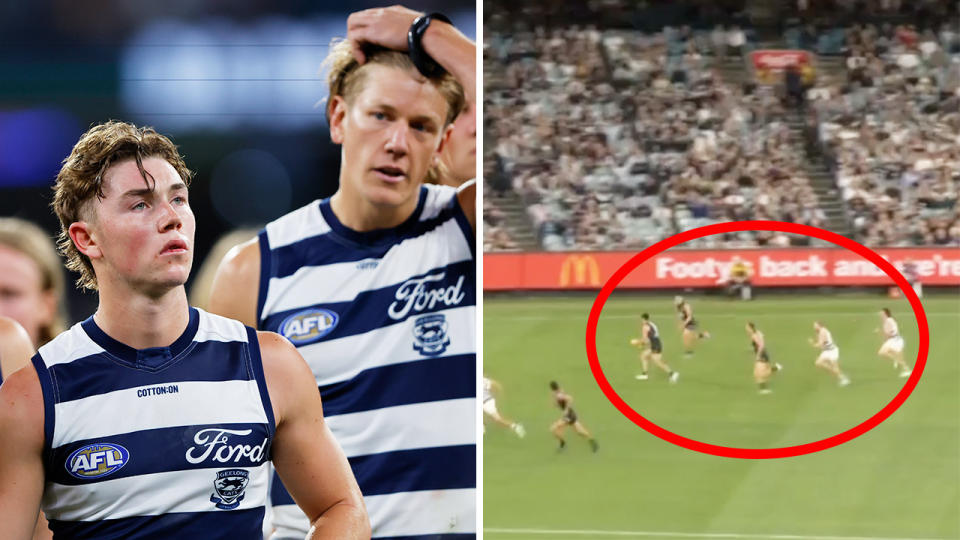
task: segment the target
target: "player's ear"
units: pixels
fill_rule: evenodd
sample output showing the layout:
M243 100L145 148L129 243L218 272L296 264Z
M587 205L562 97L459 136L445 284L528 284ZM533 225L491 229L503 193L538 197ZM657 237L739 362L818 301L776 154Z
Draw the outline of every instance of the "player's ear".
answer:
M453 124L451 123L444 128L442 133L436 150L433 156L432 163L435 166L440 163L442 153L451 136L453 129Z
M101 258L103 254L96 238L96 234L90 223L85 221L79 221L73 223L69 226L68 233L75 246L79 252L91 259L96 259Z
M344 126L347 110L347 104L343 96L337 95L330 98L328 104L328 108L331 140L336 144L342 144L344 135Z

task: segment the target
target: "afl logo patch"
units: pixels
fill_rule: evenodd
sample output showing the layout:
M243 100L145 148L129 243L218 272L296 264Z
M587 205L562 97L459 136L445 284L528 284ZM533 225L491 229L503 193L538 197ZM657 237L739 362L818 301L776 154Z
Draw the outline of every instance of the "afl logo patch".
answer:
M129 451L120 445L108 443L98 443L84 446L74 451L66 460L65 467L72 476L81 479L93 479L110 475L125 466L129 460Z
M332 332L339 322L339 315L331 310L315 308L300 311L291 315L284 319L280 326L280 334L297 346L305 345L318 341Z
M448 325L443 314L421 316L415 320L413 330L415 341L413 345L414 350L418 351L425 356L435 356L443 353L450 344L450 339L447 334Z

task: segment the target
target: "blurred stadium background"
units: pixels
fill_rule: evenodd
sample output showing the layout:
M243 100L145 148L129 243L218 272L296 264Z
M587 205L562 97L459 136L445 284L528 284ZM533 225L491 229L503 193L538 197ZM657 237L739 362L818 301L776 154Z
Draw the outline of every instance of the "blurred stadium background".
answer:
M489 425L484 440L484 536L493 540L535 538L960 539L960 288L960 3L953 0L624 1L511 3L501 0L484 2L484 371L504 386L497 405L505 415L527 425L526 440ZM700 455L659 440L628 421L603 396L589 371L583 344L586 319L595 294L617 268L642 249L680 231L721 221L768 219L813 225L843 234L878 251L900 269L911 260L923 288L931 338L929 362L913 395L893 417L856 441L816 454L783 460L747 461ZM880 307L892 308L907 342L906 359L915 362L918 327L908 304L879 269L852 253L809 238L766 231L709 236L670 250L633 271L607 302L596 335L600 362L615 390L640 413L669 429L707 442L746 447L773 447L810 442L854 427L888 403L904 384L887 361L877 357ZM649 381L637 381L637 351L626 343L639 332L639 314L649 311L664 337L665 358L682 376L674 387L654 368ZM574 408L601 443L596 455L571 431L562 454L547 428L561 413L550 400L548 381L556 380L575 397ZM817 354L806 342L818 317L832 330L853 385L842 390L812 363ZM785 366L770 396L758 396L752 380L752 352L743 326L752 319L766 335L772 357ZM686 294L702 327L714 333L692 359L684 359L671 296ZM724 297L722 284L735 255L753 266L754 302Z
M40 224L52 237L58 230L57 220L49 209L53 179L76 140L90 125L113 118L153 127L172 138L196 174L190 198L198 221L193 279L216 238L239 227L257 227L315 198L330 196L337 189L340 149L329 141L323 110L326 88L319 71L332 38L346 35L346 16L353 11L387 4L365 1L345 2L319 1L162 2L101 0L94 2L3 2L0 8L0 55L3 74L0 86L0 216L16 216ZM445 12L468 37L475 38L476 18L474 2L413 0L404 4L416 10ZM90 316L96 305L96 295L79 293L69 286L70 322Z

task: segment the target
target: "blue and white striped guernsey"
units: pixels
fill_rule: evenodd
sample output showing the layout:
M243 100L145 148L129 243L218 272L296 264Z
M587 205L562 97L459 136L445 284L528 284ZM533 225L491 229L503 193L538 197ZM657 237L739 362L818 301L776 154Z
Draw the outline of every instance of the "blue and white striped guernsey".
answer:
M275 425L267 390L255 331L238 322L191 308L188 328L171 346L136 350L109 337L89 317L41 348L32 360L39 376L45 406L45 487L42 506L56 538L138 539L155 538L260 539L269 480L269 456Z
M343 226L330 208L329 199L312 203L271 223L260 233L261 275L258 314L260 328L280 333L296 345L314 372L324 403L326 421L347 456L364 496L375 538L462 538L475 536L476 439L475 246L471 227L457 201L455 189L427 184L420 189L418 207L407 221L393 229L359 233ZM302 538L309 524L275 476L271 496L278 538Z

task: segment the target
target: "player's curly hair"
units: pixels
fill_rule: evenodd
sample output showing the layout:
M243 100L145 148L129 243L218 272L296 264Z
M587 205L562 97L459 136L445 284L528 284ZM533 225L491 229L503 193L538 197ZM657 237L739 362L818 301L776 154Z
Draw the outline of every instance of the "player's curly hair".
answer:
M82 220L95 220L96 216L88 204L95 197L103 199L103 179L107 171L112 165L130 159L134 160L147 186L152 190L155 182L143 167L142 160L149 157L159 157L171 164L188 187L194 174L187 167L176 146L166 137L158 133L151 127L138 127L129 123L112 120L92 127L83 134L63 163L56 178L52 206L61 223L61 229L57 241L58 250L65 256L67 269L80 273L76 283L78 287L97 290L97 280L90 259L77 249L69 235L69 228L72 223Z
M445 118L444 127L452 123L457 116L463 111L466 105L466 97L462 86L449 72L434 78L427 78L419 72L407 53L368 44L362 45L366 61L363 65L359 64L353 54L351 43L346 40L334 40L324 64L328 68L327 79L330 97L340 96L349 102L362 90L368 66L376 64L397 68L405 71L418 80L427 80L434 85L448 104L448 109ZM328 99L325 109L326 116L329 124L331 111L330 106L332 100Z

